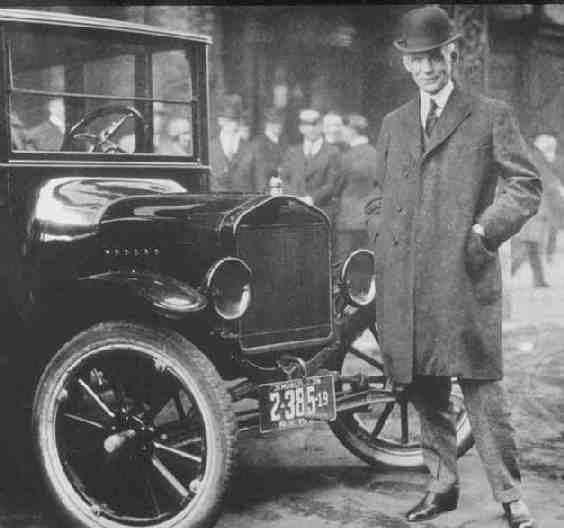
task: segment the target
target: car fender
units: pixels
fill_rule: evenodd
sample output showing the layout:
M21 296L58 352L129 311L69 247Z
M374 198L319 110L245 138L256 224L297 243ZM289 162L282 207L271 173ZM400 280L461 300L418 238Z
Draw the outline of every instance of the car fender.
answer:
M151 271L121 270L115 270L88 276L79 280L91 283L103 283L125 287L135 296L146 300L160 314L171 319L180 319L192 313L199 312L206 308L208 302L206 297L196 289L172 277Z

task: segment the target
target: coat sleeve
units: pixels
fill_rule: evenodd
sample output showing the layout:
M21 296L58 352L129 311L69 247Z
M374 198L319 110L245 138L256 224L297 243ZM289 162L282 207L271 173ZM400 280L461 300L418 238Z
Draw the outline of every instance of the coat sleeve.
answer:
M376 146L376 153L374 165L374 177L373 184L374 188L366 202L364 210L368 225L373 222L374 218L380 215L382 203L382 195L386 172L386 162L389 145L389 137L388 118L386 117L383 121L377 141Z
M499 105L493 115L492 131L493 151L493 165L492 170L496 170L503 180L503 185L497 197L482 213L478 221L484 228L486 237L492 248L496 248L503 242L518 232L527 220L537 212L540 204L542 189L542 183L537 169L532 160L530 152L520 133L518 125L508 105L504 103Z
M328 158L328 163L326 169L325 183L324 183L312 191L312 197L313 201L316 206L323 206L328 204L332 198L336 197L341 186L342 180L340 154L339 152L330 152Z

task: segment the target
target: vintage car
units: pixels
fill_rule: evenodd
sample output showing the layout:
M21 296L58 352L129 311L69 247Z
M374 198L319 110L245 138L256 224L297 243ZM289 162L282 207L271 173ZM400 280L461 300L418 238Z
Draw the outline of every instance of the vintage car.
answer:
M265 433L325 420L344 445L367 462L409 466L421 465L416 419L404 394L393 390L382 370L373 305L375 295L372 252L358 249L340 267L332 262L331 227L324 212L274 188L272 194L209 193L207 38L117 21L43 12L0 9L1 49L0 198L3 292L23 329L17 346L3 351L23 363L30 388L31 434L37 462L50 496L70 526L112 528L139 526L159 528L209 526L216 520L233 469L238 433L245 429ZM471 438L467 419L457 394L460 453L467 449Z

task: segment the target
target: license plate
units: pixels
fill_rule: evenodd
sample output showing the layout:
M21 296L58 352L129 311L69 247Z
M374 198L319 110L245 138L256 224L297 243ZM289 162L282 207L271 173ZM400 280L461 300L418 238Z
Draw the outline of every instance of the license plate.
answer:
M303 426L312 421L333 421L336 417L336 411L334 381L332 375L325 375L321 376L314 376L266 384L259 385L259 415L260 431L265 432Z

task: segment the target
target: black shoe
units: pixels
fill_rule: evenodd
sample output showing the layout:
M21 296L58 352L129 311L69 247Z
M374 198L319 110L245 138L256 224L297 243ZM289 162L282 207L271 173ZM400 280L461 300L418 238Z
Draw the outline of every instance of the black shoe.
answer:
M505 514L509 524L510 528L534 528L535 525L530 513L525 503L521 499L516 501L502 504Z
M459 496L459 487L455 485L445 492L439 493L428 491L424 496L422 500L405 514L408 521L413 522L423 521L433 519L443 512L456 510Z

